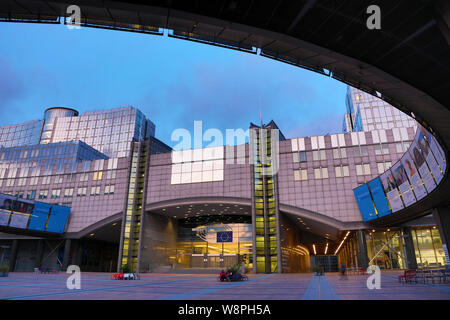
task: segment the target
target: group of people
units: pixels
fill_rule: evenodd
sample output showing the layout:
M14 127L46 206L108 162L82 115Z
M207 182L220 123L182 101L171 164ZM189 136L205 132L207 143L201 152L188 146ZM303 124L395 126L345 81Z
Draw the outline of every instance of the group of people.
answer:
M234 273L231 271L226 272L222 269L219 275L220 282L221 281L229 281L229 282L233 280L239 280L240 276L240 274L238 273Z

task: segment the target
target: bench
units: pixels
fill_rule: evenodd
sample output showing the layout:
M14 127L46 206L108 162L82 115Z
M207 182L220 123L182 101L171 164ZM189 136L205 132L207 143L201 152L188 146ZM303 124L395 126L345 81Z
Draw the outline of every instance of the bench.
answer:
M411 282L416 279L416 270L405 270L403 275L399 275L398 278L399 283L402 283L403 281L406 283Z

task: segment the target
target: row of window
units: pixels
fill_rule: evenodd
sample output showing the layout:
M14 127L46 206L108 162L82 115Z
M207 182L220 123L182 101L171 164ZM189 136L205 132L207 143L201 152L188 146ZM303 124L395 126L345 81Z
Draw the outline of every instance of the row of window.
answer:
M61 189L53 189L49 194L49 190L39 190L41 191L33 190L28 191L25 195L23 191L16 191L14 195L17 197L22 198L25 196L26 199L32 200L36 199L36 195L40 200L49 198L53 199L57 199L61 197L62 191ZM113 195L115 192L115 185L106 185L104 191L104 195ZM74 188L64 188L63 198L69 198L74 196ZM100 195L101 187L99 186L92 186L90 194L92 196L96 196ZM82 197L87 195L87 187L81 187L77 189L77 197Z
M333 158L338 159L347 158L347 149L353 149L354 156L368 156L368 146L361 145L361 146L350 147L344 148L333 148ZM374 146L375 155L387 155L390 153L389 148L387 144L383 144L379 145ZM327 160L326 154L326 150L312 150L312 160L315 161L323 160ZM307 156L306 151L301 151L293 153L293 163L303 162L307 162ZM400 142L395 144L397 153L405 153L409 147L409 143L404 142Z
M356 164L355 167L356 171L356 175L360 176L363 175L371 175L370 164ZM336 177L350 177L349 170L349 165L342 165L340 166L335 166L334 168ZM314 179L324 179L329 178L328 169L326 166L321 168L314 168ZM300 169L298 170L294 170L294 181L303 181L308 180L308 173L307 169ZM384 172L391 167L391 162L380 162L376 164L378 169L378 175Z
M10 187L17 185L18 186L23 186L27 185L27 180L29 185L38 185L39 178L41 181L41 185L47 185L51 184L52 176L45 176L43 177L37 177L14 179L6 179L5 186ZM92 181L99 181L103 180L103 172L101 171L99 172L95 172L94 171ZM59 184L63 183L64 179L64 175L58 175L54 177L53 184ZM79 182L87 182L89 179L89 173L83 173L79 175ZM106 179L108 180L116 178L116 171L112 170L113 171L107 171ZM67 175L66 182L74 182L74 175ZM0 188L3 184L3 180L0 180Z

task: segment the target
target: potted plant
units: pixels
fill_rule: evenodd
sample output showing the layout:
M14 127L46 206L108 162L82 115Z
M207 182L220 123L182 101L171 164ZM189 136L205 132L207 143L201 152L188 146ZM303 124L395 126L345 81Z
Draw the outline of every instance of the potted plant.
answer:
M0 266L0 277L7 277L9 272L9 265L6 263L2 263Z

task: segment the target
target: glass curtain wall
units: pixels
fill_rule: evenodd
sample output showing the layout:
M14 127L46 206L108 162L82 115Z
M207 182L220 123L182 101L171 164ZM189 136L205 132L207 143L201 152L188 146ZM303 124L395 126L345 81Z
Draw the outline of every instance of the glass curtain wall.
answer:
M382 269L404 269L406 268L403 244L402 232L400 229L396 230L387 229L390 231L366 231L366 242L369 261L373 260L371 264L377 265Z
M253 268L251 259L252 251L252 228L251 224L239 223L233 223L229 224L215 224L191 228L178 226L178 237L175 255L177 259L173 262L186 268L227 268L239 262L244 262L245 267L249 269ZM221 242L218 234L231 231L232 235L228 242Z
M416 258L417 264L419 268L428 268L445 266L446 264L445 256L439 232L436 226L430 227L422 227L412 228L412 236L415 249Z

